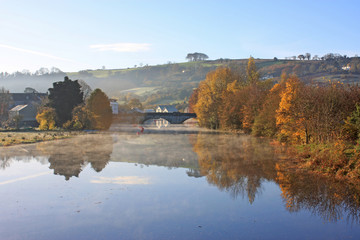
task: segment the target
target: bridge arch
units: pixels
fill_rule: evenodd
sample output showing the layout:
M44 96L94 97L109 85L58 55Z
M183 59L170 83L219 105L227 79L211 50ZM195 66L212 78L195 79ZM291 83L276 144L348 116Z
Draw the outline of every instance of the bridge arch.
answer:
M174 124L180 124L187 120L192 118L196 118L196 114L194 113L182 113L177 112L173 113L145 113L141 121L141 123L143 123L148 120L153 119L155 120L160 119L164 119L168 121L169 123Z

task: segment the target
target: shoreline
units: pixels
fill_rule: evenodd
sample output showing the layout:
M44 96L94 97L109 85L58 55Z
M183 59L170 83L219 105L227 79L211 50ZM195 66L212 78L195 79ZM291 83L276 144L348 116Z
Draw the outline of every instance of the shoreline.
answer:
M84 132L76 131L54 130L44 130L46 131L38 130L5 130L0 132L0 147L5 147L24 144L29 144L47 141L51 141L61 139L70 138L78 135L85 134Z

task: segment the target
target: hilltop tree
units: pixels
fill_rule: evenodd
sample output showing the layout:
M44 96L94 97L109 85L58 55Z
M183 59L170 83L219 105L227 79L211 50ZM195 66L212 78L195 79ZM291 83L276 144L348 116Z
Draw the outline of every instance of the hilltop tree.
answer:
M206 54L202 53L198 53L197 52L193 53L188 53L186 57L187 60L190 61L203 61L209 58Z
M50 107L54 108L57 116L56 121L57 119L56 126L62 126L66 122L72 119L72 111L75 107L83 102L83 92L81 91L81 87L77 80L73 81L66 76L63 82L57 82L53 83L53 88L48 89L50 93L49 96L49 103Z
M308 60L310 60L311 56L311 54L310 53L306 53L305 56L307 59Z
M314 55L312 59L315 60L319 60L320 59L318 55Z

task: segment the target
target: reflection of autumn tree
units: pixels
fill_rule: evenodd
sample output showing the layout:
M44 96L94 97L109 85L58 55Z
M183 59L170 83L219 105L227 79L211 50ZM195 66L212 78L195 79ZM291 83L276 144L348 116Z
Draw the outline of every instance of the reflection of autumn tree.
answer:
M41 152L49 156L50 169L54 169L54 174L59 175L63 175L67 181L73 176L78 177L83 168L89 163L96 172L100 172L107 164L113 149L113 143L111 135L97 135L85 135L74 138L56 142L45 142L37 145Z
M209 183L217 186L220 190L224 190L228 192L235 198L240 195L248 197L250 204L254 201L261 188L261 185L264 180L274 180L276 176L275 167L275 156L270 146L265 144L263 139L252 138L247 136L241 137L234 135L217 135L210 138L205 134L199 134L195 143L193 149L197 154L200 168L200 174L206 177Z
M0 169L5 169L10 166L10 163L11 159L9 158L1 158L1 155L0 158Z
M296 212L302 209L308 210L314 214L320 216L325 220L335 222L345 217L346 216L347 221L355 222L359 222L360 218L360 213L359 209L360 201L360 187L339 182L332 181L329 179L314 178L307 175L302 172L298 173L291 171L287 171L284 163L277 163L276 166L277 175L276 180L280 187L282 192L281 196L282 196L285 202L287 210L291 212Z

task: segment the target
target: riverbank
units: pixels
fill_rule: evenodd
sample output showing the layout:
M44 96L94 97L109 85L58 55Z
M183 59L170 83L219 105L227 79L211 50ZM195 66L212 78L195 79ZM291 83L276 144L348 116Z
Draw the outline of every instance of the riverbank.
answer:
M55 131L48 131L28 130L20 131L22 130L17 130L15 131L0 131L0 147L3 146L9 146L21 144L26 144L40 142L45 141L49 141L59 139L69 138L83 133L79 131L65 131L61 130Z
M298 146L294 147L295 151L294 152L299 161L295 161L299 168L305 169L313 173L329 177L333 177L336 179L356 183L360 183L360 145L351 143L344 141L337 141L337 142L325 144L313 144Z

